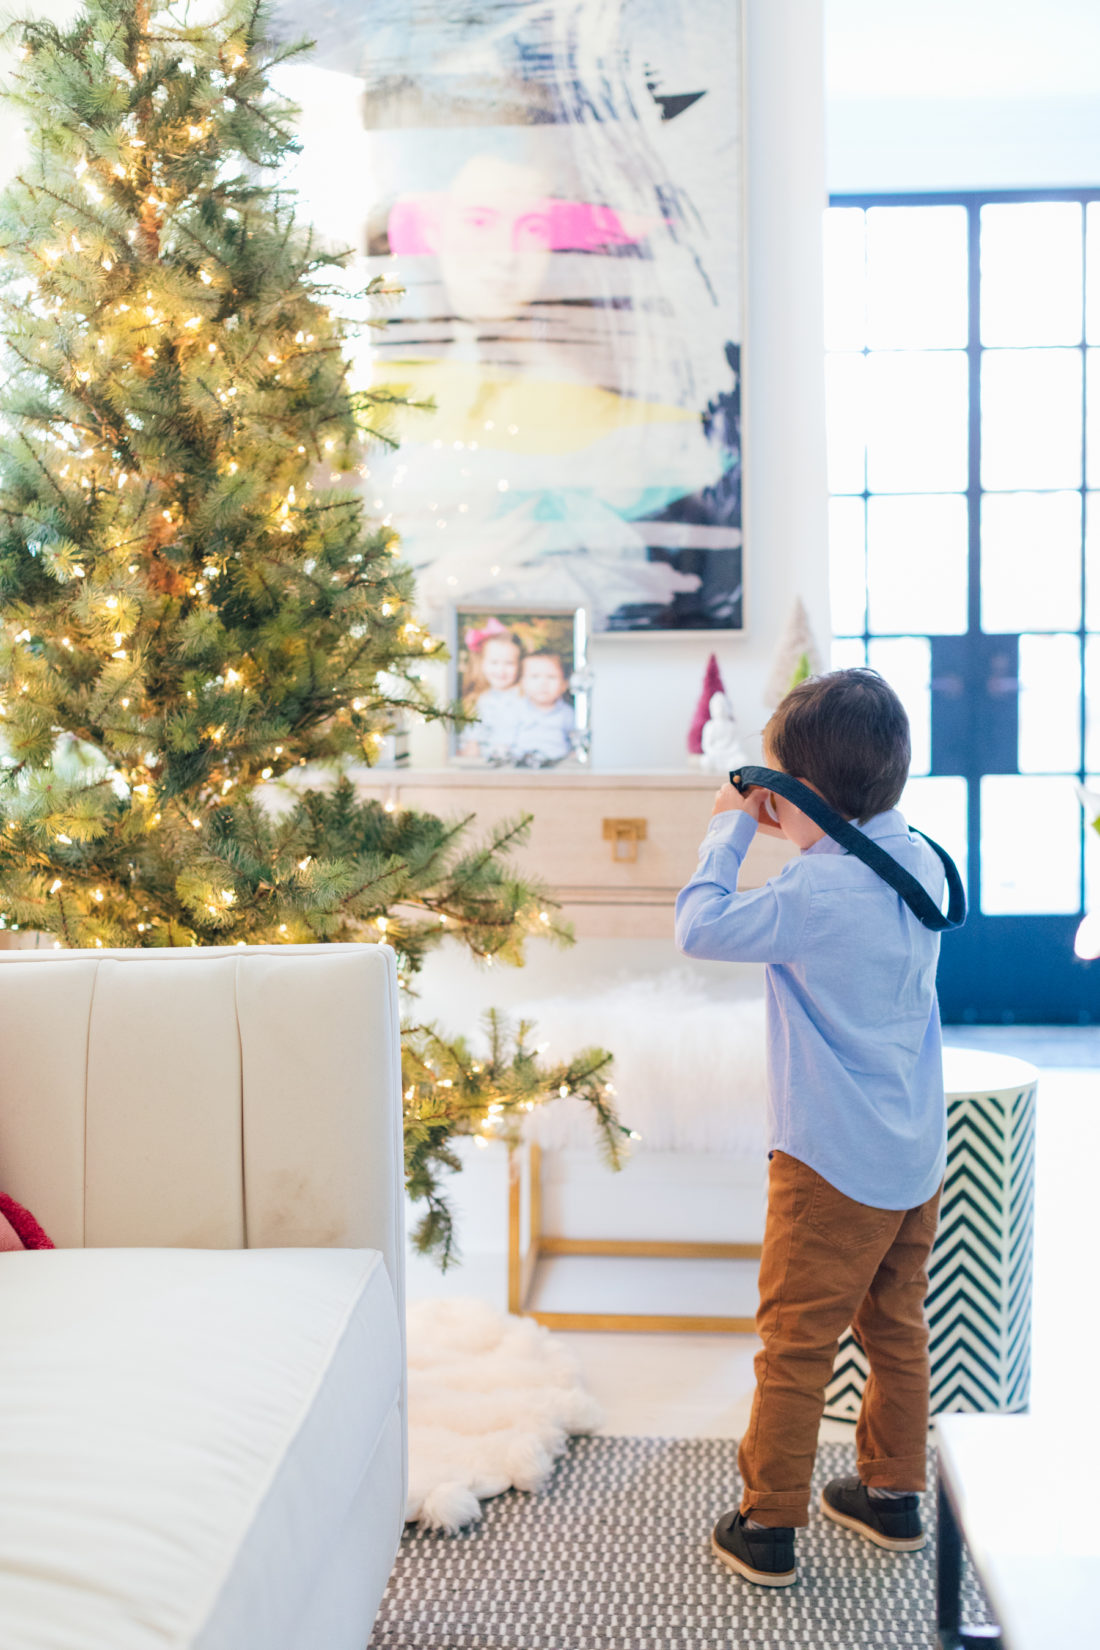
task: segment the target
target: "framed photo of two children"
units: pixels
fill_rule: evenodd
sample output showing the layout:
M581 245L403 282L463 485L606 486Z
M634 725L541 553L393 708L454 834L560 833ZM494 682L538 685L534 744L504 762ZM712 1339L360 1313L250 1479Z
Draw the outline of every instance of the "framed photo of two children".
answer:
M451 758L462 765L516 768L552 767L587 763L590 739L589 702L590 679L587 664L587 615L584 608L512 608L456 607L451 615L452 696L469 719L452 733Z

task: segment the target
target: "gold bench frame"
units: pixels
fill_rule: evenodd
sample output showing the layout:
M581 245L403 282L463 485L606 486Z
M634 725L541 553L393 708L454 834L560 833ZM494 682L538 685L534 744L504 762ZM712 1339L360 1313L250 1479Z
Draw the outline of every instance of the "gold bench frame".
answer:
M638 1314L607 1312L542 1312L527 1305L536 1266L543 1256L577 1254L692 1259L760 1259L761 1244L696 1241L569 1238L544 1234L542 1225L541 1147L536 1142L527 1142L530 1198L529 1242L525 1253L521 1249L522 1146L509 1147L509 1176L508 1309L511 1314L527 1316L552 1329L675 1332L755 1333L753 1317L674 1314Z

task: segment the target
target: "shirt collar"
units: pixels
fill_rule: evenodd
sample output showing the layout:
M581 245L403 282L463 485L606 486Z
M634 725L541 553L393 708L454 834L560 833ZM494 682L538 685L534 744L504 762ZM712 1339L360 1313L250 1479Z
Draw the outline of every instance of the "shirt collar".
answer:
M855 827L862 830L866 836L874 840L900 835L907 835L909 830L906 820L899 809L895 808L871 817L864 825ZM804 854L825 853L841 854L847 851L828 834L824 834L819 840L802 851Z

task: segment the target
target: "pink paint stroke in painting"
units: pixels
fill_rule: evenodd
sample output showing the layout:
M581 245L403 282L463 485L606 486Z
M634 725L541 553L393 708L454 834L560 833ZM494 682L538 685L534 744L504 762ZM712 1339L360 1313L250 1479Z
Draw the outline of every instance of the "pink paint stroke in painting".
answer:
M655 221L636 214L621 214L609 206L546 197L532 201L525 212L514 220L512 233L517 245L538 245L553 251L588 251L608 246L634 244L645 238ZM388 236L390 252L397 256L428 254L438 250L441 226L450 203L446 190L408 194L397 199L388 216ZM477 212L483 219L499 216L499 207L488 203L479 207L463 206L463 212Z

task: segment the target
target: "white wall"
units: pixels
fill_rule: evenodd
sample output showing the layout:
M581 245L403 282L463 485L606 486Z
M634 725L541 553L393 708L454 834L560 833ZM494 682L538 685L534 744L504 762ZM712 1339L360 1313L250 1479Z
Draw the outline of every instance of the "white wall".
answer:
M828 183L831 193L1093 186L1100 182L1100 7L1095 0L924 0L919 8L893 0L826 0L827 128Z

